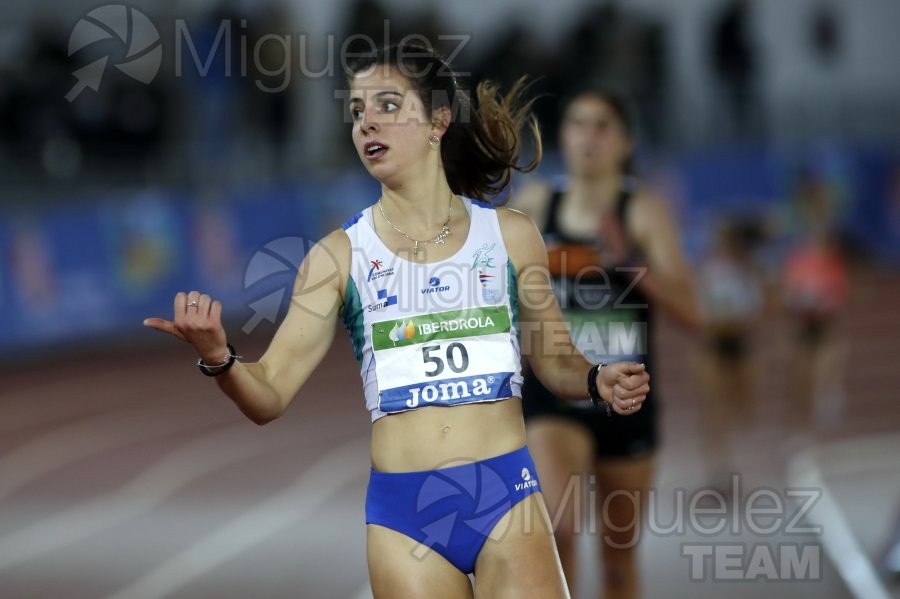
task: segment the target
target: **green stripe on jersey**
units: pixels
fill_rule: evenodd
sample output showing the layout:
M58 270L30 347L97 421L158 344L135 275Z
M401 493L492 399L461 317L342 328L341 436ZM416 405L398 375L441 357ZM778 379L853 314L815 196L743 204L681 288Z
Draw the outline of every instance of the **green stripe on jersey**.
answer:
M508 260L506 265L507 275L507 286L510 306L517 339L521 336L519 325L518 294L517 283L517 274L511 260Z
M361 363L365 341L364 321L362 309L358 290L352 277L348 277L347 285L342 315L342 321L348 332L353 347L356 360Z
M499 333L510 332L510 320L506 306L502 305L419 315L412 318L385 321L373 324L372 339L374 351L418 344L429 341L453 339Z

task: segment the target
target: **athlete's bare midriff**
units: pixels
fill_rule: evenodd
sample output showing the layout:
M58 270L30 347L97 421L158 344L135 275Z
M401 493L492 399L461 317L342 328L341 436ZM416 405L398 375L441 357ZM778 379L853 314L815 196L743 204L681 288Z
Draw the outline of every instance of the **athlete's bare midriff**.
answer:
M488 458L520 449L525 443L525 432L520 398L513 397L507 400L451 406L432 406L382 417L373 424L372 441L372 465L377 470L387 472L400 472L430 470Z

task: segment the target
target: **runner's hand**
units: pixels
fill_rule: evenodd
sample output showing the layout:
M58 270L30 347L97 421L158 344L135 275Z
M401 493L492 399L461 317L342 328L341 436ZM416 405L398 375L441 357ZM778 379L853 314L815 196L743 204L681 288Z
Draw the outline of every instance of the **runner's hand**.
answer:
M649 382L650 376L647 372L644 364L633 362L616 362L600 367L597 377L598 387L601 397L612 404L614 410L621 415L630 415L639 411L649 392Z
M217 365L223 362L228 353L226 333L221 323L222 307L220 301L213 301L210 296L196 291L190 293L178 292L174 300L174 320L170 321L160 318L148 318L142 323L148 327L174 336L192 345L205 364Z

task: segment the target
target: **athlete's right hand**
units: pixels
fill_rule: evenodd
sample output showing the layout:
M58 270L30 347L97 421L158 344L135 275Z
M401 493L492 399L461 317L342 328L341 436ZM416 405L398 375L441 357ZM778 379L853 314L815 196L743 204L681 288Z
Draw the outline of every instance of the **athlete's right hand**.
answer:
M154 317L145 319L142 323L147 327L170 334L192 345L204 363L211 365L220 364L228 353L226 333L221 323L222 307L220 301L213 301L209 295L194 291L188 293L178 292L174 300L174 321Z
M614 411L621 415L630 415L640 410L650 389L649 384L650 376L644 363L623 361L610 363L599 369L597 376L598 387L602 398L611 403Z

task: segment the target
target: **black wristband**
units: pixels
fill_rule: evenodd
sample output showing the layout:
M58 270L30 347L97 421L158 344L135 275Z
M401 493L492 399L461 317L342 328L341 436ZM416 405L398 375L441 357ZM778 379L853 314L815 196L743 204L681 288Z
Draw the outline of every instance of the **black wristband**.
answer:
M589 371L587 377L587 382L588 394L593 405L598 408L602 405L605 405L606 411L608 416L611 415L611 407L610 403L603 399L597 386L597 376L600 370L605 364L601 362L593 366Z
M220 365L211 366L206 364L202 361L202 358L198 359L197 365L199 369L204 375L212 377L218 376L228 371L233 365L237 357L235 348L229 343L227 343L228 354L226 362Z

